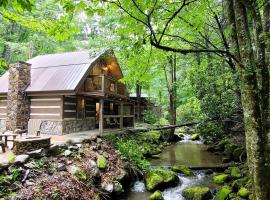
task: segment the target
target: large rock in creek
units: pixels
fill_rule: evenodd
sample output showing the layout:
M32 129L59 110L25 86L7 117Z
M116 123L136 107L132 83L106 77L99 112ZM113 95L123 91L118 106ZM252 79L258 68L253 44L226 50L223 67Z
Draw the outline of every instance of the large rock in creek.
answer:
M192 134L191 139L191 140L196 141L194 140L199 140L200 138L199 134Z
M183 165L173 165L172 168L172 170L176 172L181 173L187 176L193 175L193 174L192 170L187 167Z
M214 183L219 184L223 184L228 181L230 180L230 176L227 174L219 174L221 175L217 175L213 177Z
M180 181L180 180L176 173L172 171L168 170L160 169L154 169L152 170L146 171L144 175L144 178L146 185L147 190L152 191L165 189L169 187L173 187L177 185Z
M214 200L226 200L232 192L232 189L228 186L223 186L219 191L215 197Z
M158 190L154 192L149 198L149 200L164 200L163 196L162 195L161 191Z
M183 197L185 197L186 200L208 200L212 199L212 195L210 189L207 187L193 187L185 189L184 190L182 193Z

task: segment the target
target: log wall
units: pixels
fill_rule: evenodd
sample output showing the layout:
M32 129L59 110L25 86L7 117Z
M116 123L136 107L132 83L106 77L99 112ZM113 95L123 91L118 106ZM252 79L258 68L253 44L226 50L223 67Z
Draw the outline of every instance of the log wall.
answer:
M30 114L30 119L62 119L63 117L63 97L61 96L57 96L53 97L31 97Z

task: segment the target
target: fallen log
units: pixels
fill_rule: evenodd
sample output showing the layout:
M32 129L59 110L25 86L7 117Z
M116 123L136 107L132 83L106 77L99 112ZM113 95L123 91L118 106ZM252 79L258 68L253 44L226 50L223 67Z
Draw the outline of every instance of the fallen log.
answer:
M188 122L186 123L185 123L174 125L163 126L151 129L152 130L161 130L170 129L177 128L185 126L192 126L197 124L200 122Z
M188 167L192 170L208 170L210 169L216 172L220 172L226 170L227 168L236 166L237 165L233 163L229 163L227 164L220 165L214 166L190 166Z

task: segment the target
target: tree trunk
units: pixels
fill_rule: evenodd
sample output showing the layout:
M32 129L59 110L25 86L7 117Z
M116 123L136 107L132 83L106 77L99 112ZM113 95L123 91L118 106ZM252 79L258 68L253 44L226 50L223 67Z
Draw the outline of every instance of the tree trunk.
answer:
M136 91L137 105L137 120L138 122L142 120L141 117L141 87L137 82L136 87Z
M241 66L239 66L241 84L242 104L244 113L246 144L248 159L248 163L253 185L253 198L256 200L265 200L269 198L270 194L270 172L270 159L268 159L269 155L267 155L267 134L264 128L265 120L269 120L263 118L260 94L258 84L258 77L256 73L257 65L253 49L247 14L247 7L237 0L235 0L234 11L235 11L238 40L239 45Z

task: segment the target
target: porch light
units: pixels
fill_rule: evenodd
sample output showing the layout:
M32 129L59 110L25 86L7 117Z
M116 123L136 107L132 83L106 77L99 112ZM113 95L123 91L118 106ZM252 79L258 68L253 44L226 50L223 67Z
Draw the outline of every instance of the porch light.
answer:
M108 71L109 70L108 66L105 66L101 69L104 71Z

